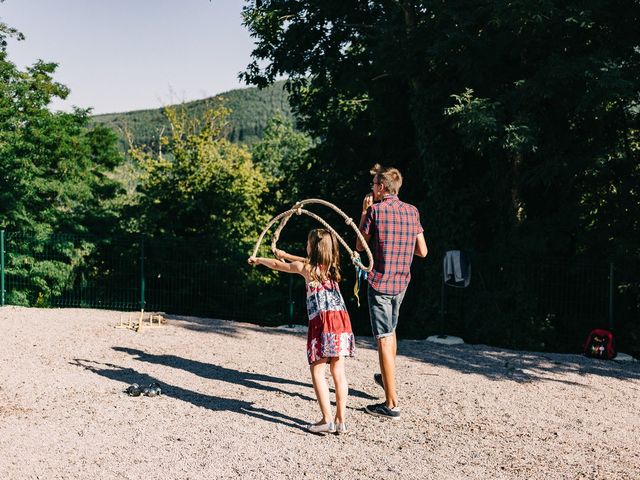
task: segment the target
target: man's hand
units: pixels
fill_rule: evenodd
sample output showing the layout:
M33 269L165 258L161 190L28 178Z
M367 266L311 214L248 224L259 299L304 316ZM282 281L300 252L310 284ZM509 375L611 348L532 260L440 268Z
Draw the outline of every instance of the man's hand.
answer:
M361 216L359 228L362 232L362 227L369 207L373 206L374 200L373 193L368 193L363 199ZM361 241L359 235L356 240L356 251L363 251L365 248L364 244ZM362 233L365 240L366 243L369 243L370 235Z
M254 256L250 256L248 259L248 264L252 265L256 265L257 263L257 258Z
M373 194L369 193L364 197L362 207L362 214L366 214L367 211L370 206L373 205L374 201Z

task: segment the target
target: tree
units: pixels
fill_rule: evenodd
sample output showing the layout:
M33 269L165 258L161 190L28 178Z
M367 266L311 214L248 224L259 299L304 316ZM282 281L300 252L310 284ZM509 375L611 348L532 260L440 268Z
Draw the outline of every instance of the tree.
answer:
M39 300L40 305L47 305L48 299L72 287L74 281L73 268L83 263L95 245L91 241L75 243L67 237L57 242L51 239L51 233L106 233L117 223L118 211L109 205L118 193L120 185L108 177L108 172L123 159L116 149L116 137L103 127L88 130L88 110L76 109L73 113L52 112L47 108L54 97L65 98L69 89L53 80L56 64L39 61L22 72L7 59L6 36L23 37L5 24L0 24L0 228L8 231L8 253L7 274L14 285L22 285L9 293L9 302L21 304L32 304Z
M230 142L225 135L229 110L221 105L213 105L200 116L192 116L184 107L169 107L164 110L170 126L169 132L160 138L158 153L141 146L133 146L129 153L142 170L139 187L139 204L129 211L129 217L139 214L138 229L145 235L145 251L149 261L144 265L155 292L170 292L171 300L159 299L168 309L198 306L197 313L209 315L213 312L225 318L237 318L239 310L245 320L259 315L262 321L268 321L260 309L260 302L275 301L268 296L260 300L254 287L270 278L247 266L246 262L261 228L268 221L271 211L261 201L267 190L269 179L253 162L248 147Z
M295 130L292 122L281 115L276 115L268 122L261 140L253 146L252 151L253 160L269 180L269 194L265 199L265 203L272 206L277 210L290 206L299 199L298 178L306 173L311 165L309 155L313 142L309 136L301 132Z
M211 246L213 252L246 252L255 235L255 226L268 218L259 201L267 188L267 181L261 171L255 167L247 148L230 142L223 134L229 112L224 106L218 106L205 111L202 117L190 117L184 109L171 107L164 110L171 127L170 134L161 137L161 151L157 154L142 147L132 147L130 153L144 170L139 188L142 194L140 230L151 235L164 235L186 238L211 234L216 243Z
M297 0L265 0L245 6L245 22L257 40L253 61L243 75L248 82L264 86L280 76L287 77L293 108L305 129L320 140L314 153L317 176L306 175L300 189L313 188L334 194L346 204L362 186L365 171L375 161L398 166L408 179L401 195L421 209L432 253L437 260L447 248L463 247L486 259L486 269L527 258L533 268L552 257L602 259L634 257L638 251L638 210L637 183L640 68L639 5L596 1L436 2L404 0L384 2ZM498 296L522 300L483 321L494 342L540 348L546 320L539 312L541 305L523 266L516 281L506 282ZM428 294L411 304L413 334L433 332L438 302L438 261L414 273L414 288Z
M72 113L52 113L47 108L53 97L65 98L69 90L51 79L57 65L40 61L22 73L6 57L6 51L0 51L0 224L3 228L43 233L62 230L68 233L86 231L88 216L100 216L102 202L116 194L117 184L104 175L123 159L115 147L116 139L113 133L101 127L88 131L88 111L78 109Z

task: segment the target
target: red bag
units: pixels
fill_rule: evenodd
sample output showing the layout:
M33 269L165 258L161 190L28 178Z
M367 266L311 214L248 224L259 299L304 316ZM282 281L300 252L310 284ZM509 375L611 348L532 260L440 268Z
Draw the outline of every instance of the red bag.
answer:
M613 359L618 354L615 350L613 334L610 331L602 329L595 329L590 332L584 346L584 355L588 357L603 359Z

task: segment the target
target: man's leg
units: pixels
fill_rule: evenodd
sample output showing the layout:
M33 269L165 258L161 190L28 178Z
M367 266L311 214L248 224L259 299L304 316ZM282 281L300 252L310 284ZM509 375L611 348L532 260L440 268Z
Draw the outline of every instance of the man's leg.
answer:
M398 402L395 373L397 350L397 345L396 328L398 323L400 307L404 298L406 290L399 294L388 297L390 309L385 308L385 317L388 321L387 328L391 330L392 334L377 338L379 361L381 369L382 385L385 391L386 405L390 408L394 408L398 406Z
M398 406L398 400L396 390L395 375L395 371L397 344L395 332L391 335L377 339L378 354L386 400L386 405L390 408L394 408Z
M385 390L385 402L366 406L365 410L371 414L393 419L400 419L400 410L396 408L398 403L395 382L395 357L397 348L395 330L397 322L397 314L394 314L394 306L396 302L396 295L379 294L369 286L368 297L369 309L373 335L376 337L381 375L381 382L376 379L377 383L382 383Z

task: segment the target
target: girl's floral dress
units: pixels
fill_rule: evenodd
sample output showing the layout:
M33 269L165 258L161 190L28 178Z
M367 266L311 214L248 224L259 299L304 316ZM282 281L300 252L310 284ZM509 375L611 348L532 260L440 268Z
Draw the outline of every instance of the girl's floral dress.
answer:
M323 282L313 281L306 284L306 299L309 321L307 347L307 355L309 364L325 357L354 356L355 350L355 339L353 334L349 316L337 282L329 280Z

